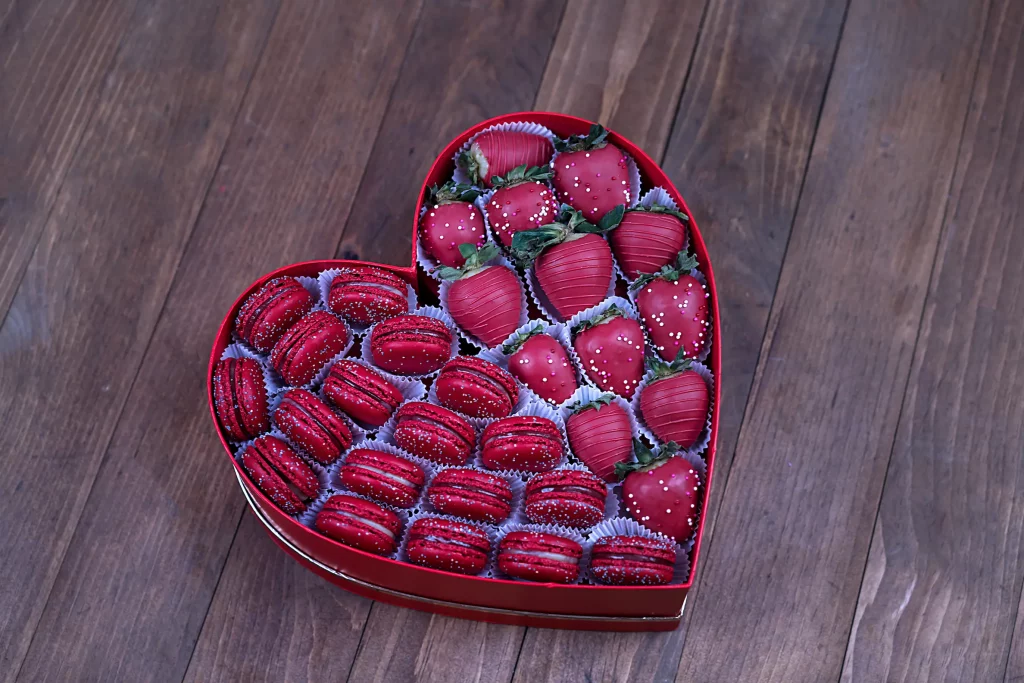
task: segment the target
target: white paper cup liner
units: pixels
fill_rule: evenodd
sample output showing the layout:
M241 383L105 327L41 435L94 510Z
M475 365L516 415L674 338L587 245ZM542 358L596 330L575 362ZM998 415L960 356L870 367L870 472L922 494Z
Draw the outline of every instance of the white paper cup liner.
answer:
M711 307L709 306L708 314L709 322L707 330L704 334L704 343L699 354L695 357L690 357L703 363L709 356L711 351L713 340L713 330L714 326L711 317ZM645 336L645 341L648 347L653 351L654 347L647 324L640 314L637 302L637 298L642 288L636 290L628 289L628 295L629 299L634 308L637 312L637 318L640 322ZM703 273L698 269L691 269L688 274L698 280L704 289L706 298L710 298L710 294L707 289L707 280Z
M615 296L611 296L592 308L583 311L575 315L565 324L570 340L569 348L571 357L583 382L591 386L599 389L595 381L590 377L582 360L577 353L574 346L574 330L583 323L592 320L605 312L613 305L623 310L626 316L638 322L643 331L643 324L633 304L628 300ZM637 351L642 354L645 350L641 349ZM646 346L646 335L644 341Z
M539 583L526 579L520 579L506 575L498 569L497 558L499 545L506 535L514 531L526 531L538 533L544 533L556 535L573 540L581 546L583 553L580 559L578 577L570 585L579 584L583 578L589 562L588 544L586 538L578 530L557 525L539 524L507 523L498 529L494 545L494 576L503 579L521 581L525 583Z
M390 380L402 378L421 379L437 376L439 370L423 374L400 375L391 373L377 365L373 359L371 348L373 330L381 323L377 323L369 328L364 335L360 347L360 358L364 363ZM452 341L449 360L457 355L459 351L459 336L454 323L447 312L439 308L431 306L417 308L409 314L433 318L442 321L448 328L451 333Z
M408 524L404 526L402 541L395 559L400 561L418 566L422 566L410 561L407 554L408 532L412 525L421 518L434 518L447 520L479 529L485 532L488 538L490 546L486 563L482 571L472 576L482 576L490 578L495 575L494 565L497 531L495 527L470 521L452 516L421 511L409 516Z
M691 369L698 373L707 384L710 398L707 416L704 427L696 442L690 447L679 451L678 455L689 454L700 456L710 443L711 435L711 423L714 410L714 377L710 370L703 364L699 362L692 362ZM642 412L640 399L645 388L653 377L653 373L649 371L640 382L631 402L631 405L642 435L655 444L660 445L664 443L654 435L646 425Z
M331 284L335 278L342 272L342 268L335 268L322 271L318 274L317 281L317 297L319 301L319 305L324 309L332 312L329 306L329 299ZM406 284L408 310L411 312L416 310L418 305L416 293L412 285ZM365 325L359 325L349 322L350 327L357 333L365 332L369 326Z
M539 124L525 121L517 121L497 124L487 127L471 137L454 155L453 160L455 170L452 179L458 183L483 187L483 183L474 184L458 163L459 156L468 150L477 137L484 133L494 130L514 132L523 132L543 136L554 142L556 135L549 129Z
M488 265L507 267L516 277L520 290L521 305L518 326L526 324L529 315L526 291L514 265L504 256L498 256L488 261ZM490 347L483 341L461 326L452 318L459 336L469 344L479 349L495 348L500 347L501 342L495 347ZM442 280L439 287L439 298L442 309L449 312L449 316L451 316L448 300L449 292L454 282Z
M682 584L688 580L690 571L689 553L686 548L668 537L648 529L630 518L617 517L605 521L591 528L588 534L588 544L591 552L595 543L602 538L617 536L637 536L659 540L672 545L676 551L676 559L673 576L668 584ZM604 585L594 577L588 564L587 571L587 580L591 583L598 585Z

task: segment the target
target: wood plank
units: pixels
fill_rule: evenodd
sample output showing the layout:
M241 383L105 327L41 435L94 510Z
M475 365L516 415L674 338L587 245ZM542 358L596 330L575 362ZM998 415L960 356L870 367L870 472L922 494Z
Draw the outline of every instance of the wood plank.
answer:
M1024 574L1024 378L1024 261L1024 158L1019 154L1024 138L1024 4L1003 1L993 4L956 174L907 393L905 397L841 681L1002 681Z
M793 0L756 4L733 1L711 3L662 165L687 199L707 242L718 280L723 321L723 356L728 360L718 444L715 489L708 508L703 550L709 547L773 295L838 40L844 4ZM635 634L529 630L517 667L516 680L671 680L675 674L693 610L686 609L681 627L670 633ZM700 590L698 582L687 604L692 605Z
M0 167L0 321L6 316L13 296L48 218L65 175L99 99L103 80L133 12L136 0L106 0L94 2L68 2L64 0L44 0L33 3L9 1L0 11L0 157L4 160Z
M54 589L25 669L27 678L53 671L66 680L139 680L153 676L181 680L210 608L204 636L216 643L235 626L236 604L211 601L244 506L211 425L204 398L206 360L213 331L237 294L262 273L287 263L330 254L349 209L420 7L417 0L391 0L354 6L331 3L287 3L278 14L191 239L181 261L162 314ZM318 601L321 581L310 574L302 586L282 577L252 592L262 607L249 615L277 613L293 594L316 600L345 620L336 604L345 600L354 612L363 601L338 590L335 602ZM252 559L246 542L234 545L235 556L224 579L231 588L239 585L233 574L242 568L258 578L272 575L285 559L268 545ZM232 659L239 664L270 643L235 639L235 649L219 651L218 667ZM308 634L293 621L296 630L276 633L286 653ZM193 673L209 679L211 661L204 656L192 660Z
M153 2L139 8L105 83L98 109L89 125L0 332L0 387L0 408L8 452L15 453L0 474L0 519L5 520L0 540L0 571L11 590L0 591L0 669L7 680L17 673L141 360L269 27L272 17L270 2L248 3L232 0L219 6L204 2Z
M1003 683L1021 683L1024 679L1024 591L1018 599L1016 619L1012 632L1012 640Z
M660 155L664 149L691 59L706 1L653 0L649 2L628 4L617 0L569 0L533 109L571 114L598 121L622 134L646 151Z
M699 625L688 636L676 680L820 681L838 679L903 396L980 47L986 7L976 3L852 1L815 142L800 206L778 285L744 423L696 601L690 622Z
M356 258L374 262L408 265L411 251L411 229L417 196L424 178L439 151L461 131L486 118L512 111L528 109L534 99L565 1L525 0L497 4L480 0L438 0L425 7L360 187L357 201L335 254L340 258Z

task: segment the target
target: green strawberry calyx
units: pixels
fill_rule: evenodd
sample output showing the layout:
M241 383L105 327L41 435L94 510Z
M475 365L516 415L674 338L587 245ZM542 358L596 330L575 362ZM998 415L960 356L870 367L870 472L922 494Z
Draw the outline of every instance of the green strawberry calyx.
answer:
M636 462L620 462L615 464L615 473L620 481L633 472L643 472L658 466L678 452L681 448L674 442L669 442L665 444L655 453L639 439L633 438L633 451L636 458Z
M446 266L439 267L434 272L440 279L451 281L463 279L472 276L486 267L488 263L499 255L498 248L492 243L486 243L479 247L471 243L463 243L459 245L459 250L465 261L462 267L457 268Z
M630 209L629 212L637 211L650 213L667 214L674 216L684 222L689 222L689 218L685 213L662 204L653 204L649 206L638 205Z
M649 351L647 355L646 362L647 368L653 375L649 382L650 383L676 375L691 369L693 359L685 356L685 349L681 348L675 358L671 362L667 362L660 358L656 353Z
M587 151L601 148L608 144L606 140L608 132L604 127L599 124L593 124L586 136L580 135L574 135L564 139L555 138L554 145L557 151L564 153L571 152Z
M593 409L598 410L602 407L609 405L614 400L614 395L610 393L606 393L588 402L579 401L569 406L568 411L572 414L579 413L589 409Z
M607 309L587 320L583 321L572 330L573 336L577 335L582 332L602 324L617 317L628 317L627 312L615 304L611 304Z
M562 204L554 222L531 230L515 232L512 241L512 252L517 262L524 267L530 267L538 256L547 248L564 242L576 235L591 234L603 234L617 227L625 212L625 205L620 205L607 212L597 224L587 221L583 214L566 204Z
M496 189L507 187L511 187L530 182L544 182L551 178L553 174L551 168L546 166L542 167L534 166L529 168L524 164L514 168L504 176L492 176L491 181L491 186Z
M544 332L544 324L538 323L525 331L520 333L512 340L502 346L503 355L510 356L519 350L526 341L535 336Z
M440 186L436 185L431 186L428 191L428 203L435 205L441 205L459 202L473 203L480 194L480 190L469 185L457 183L453 181L449 181Z
M630 286L630 291L636 291L656 279L662 279L672 282L676 281L681 277L689 273L698 267L698 260L693 256L688 254L684 251L680 251L674 263L667 264L661 268L658 272L650 274L641 274Z

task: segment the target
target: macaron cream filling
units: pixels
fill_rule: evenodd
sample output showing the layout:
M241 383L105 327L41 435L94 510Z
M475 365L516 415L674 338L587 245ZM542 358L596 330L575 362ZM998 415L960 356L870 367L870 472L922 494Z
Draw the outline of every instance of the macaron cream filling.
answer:
M374 472L386 478L406 486L417 488L418 485L409 480L383 470L363 463L353 463L348 466Z
M420 422L436 426L445 430L455 435L459 440L468 445L470 445L468 441L460 434L446 425L431 418L415 415L402 415L397 422L395 426L412 421Z
M545 551L518 550L512 549L507 549L503 551L504 554L523 555L535 557L574 564L579 564L579 558Z
M387 535L389 538L394 539L395 535L391 530L384 526L375 522L351 513L339 510L334 510L330 512L350 518L367 525Z

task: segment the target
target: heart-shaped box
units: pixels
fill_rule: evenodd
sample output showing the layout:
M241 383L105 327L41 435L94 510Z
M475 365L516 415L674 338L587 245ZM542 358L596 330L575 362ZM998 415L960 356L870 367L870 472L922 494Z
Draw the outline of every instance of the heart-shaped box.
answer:
M323 270L363 262L328 259L293 264L264 275L245 290L228 311L214 341L208 372L208 401L217 431L249 507L279 546L308 569L342 587L363 596L402 606L453 616L517 625L596 630L672 630L678 625L697 564L706 515L700 517L690 553L690 575L685 583L660 586L619 586L547 584L460 575L404 563L342 545L284 513L252 483L235 458L214 410L212 379L215 366L231 341L232 324L245 298L271 279L283 276L315 276ZM714 376L710 440L703 454L708 470L702 493L705 508L712 481L719 417L721 377L721 331L715 281L707 251L696 224L681 195L657 163L631 142L610 130L608 140L629 154L650 186L664 188L689 219L690 247L701 265L711 299L713 345L706 362ZM422 185L414 216L418 218L430 186L452 178L455 154L478 132L498 124L528 121L543 125L561 137L588 133L591 121L555 113L523 112L494 117L463 132L440 153ZM408 267L384 266L420 290L438 285L416 269L416 220L414 218L411 263Z

